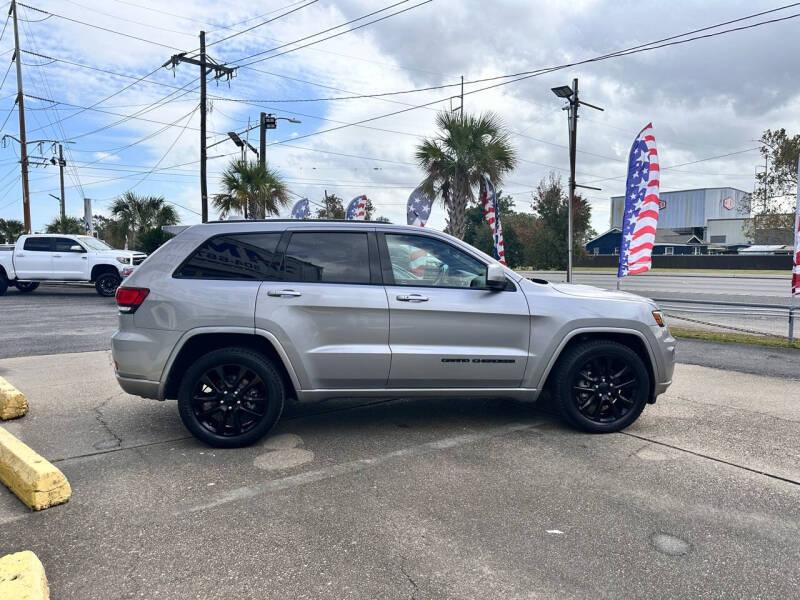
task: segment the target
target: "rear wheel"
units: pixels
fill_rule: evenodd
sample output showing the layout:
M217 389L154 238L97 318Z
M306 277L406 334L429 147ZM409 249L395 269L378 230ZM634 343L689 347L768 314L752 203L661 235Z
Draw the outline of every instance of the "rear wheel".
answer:
M105 272L98 276L95 281L95 287L98 294L104 297L113 297L121 281L120 277L117 273Z
M239 447L252 444L265 435L279 419L284 406L285 392L282 377L270 359L248 349L232 347L213 351L201 357L187 370L182 379L178 396L179 413L184 424L191 433L209 445L220 447Z
M601 340L592 340L577 345L571 349L559 360L553 387L556 400L565 419L581 430L594 433L608 433L622 430L638 418L647 402L650 392L650 375L642 359L630 348L617 342Z
M29 282L16 282L15 285L18 290L23 293L27 293L32 292L38 288L40 284L39 282L33 282L27 281Z
M0 296L3 296L6 292L8 288L8 281L4 273L0 271Z

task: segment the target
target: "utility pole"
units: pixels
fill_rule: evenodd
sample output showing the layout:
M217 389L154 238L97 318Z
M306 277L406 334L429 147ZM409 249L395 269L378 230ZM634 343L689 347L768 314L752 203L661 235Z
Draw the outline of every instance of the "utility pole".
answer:
M27 144L24 109L24 100L21 65L19 39L17 7L16 0L12 0L11 5L11 11L13 11L14 40L15 46L14 58L16 65L17 87L17 101L19 120L20 150L21 175L22 181L24 226L27 233L31 233L30 195L29 190Z
M205 31L200 31L199 37L200 41L199 54L195 57L188 57L186 53L174 54L163 66L175 68L181 62L190 64L200 67L200 176L201 198L201 218L203 223L208 222L207 161L206 120L207 106L207 75L213 72L215 80L226 76L228 82L235 74L236 68L218 63L206 55Z
M260 133L259 142L259 163L263 168L266 163L266 119L267 115L264 111L260 113L259 126Z
M460 100L460 105L459 109L460 111L460 115L463 119L464 97L464 78L462 74L461 79Z
M59 158L58 158L60 182L60 214L62 221L65 219L65 199L64 176L64 169L66 162L63 157L63 148L62 144L58 144L59 152Z
M567 240L568 260L566 276L566 281L571 284L573 277L573 231L575 191L577 187L595 190L600 190L601 188L577 184L576 179L577 126L578 116L578 107L582 104L601 111L605 109L579 100L578 89L578 79L574 77L572 87L562 86L551 89L557 96L568 100L569 104L562 109L568 111L569 152L570 164L570 171L569 186Z

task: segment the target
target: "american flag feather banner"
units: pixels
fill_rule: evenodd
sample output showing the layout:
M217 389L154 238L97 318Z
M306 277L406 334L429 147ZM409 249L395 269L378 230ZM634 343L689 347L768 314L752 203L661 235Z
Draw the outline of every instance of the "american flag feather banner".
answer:
M629 166L627 178L618 277L646 272L651 269L651 256L654 245L659 213L659 197L660 175L657 149L652 124L648 124L638 134L631 148L629 159Z
M796 294L800 295L800 186L797 191L796 210L794 229L795 233L794 240L794 255L792 275L792 294ZM798 162L798 172L800 175L800 159Z
M291 211L291 218L296 219L304 219L308 216L310 212L309 201L307 198L303 198L296 203L293 207Z
M494 250L494 258L504 265L506 264L504 256L504 244L498 204L498 200L495 191L495 189L488 176L484 175L484 184L482 192L482 203L484 210L486 219L490 226L493 240Z
M424 227L431 213L433 201L423 190L423 186L421 185L414 189L407 201L407 224L422 227Z
M346 210L346 214L345 216L346 220L365 220L366 212L366 206L367 198L365 194L354 198L349 204Z

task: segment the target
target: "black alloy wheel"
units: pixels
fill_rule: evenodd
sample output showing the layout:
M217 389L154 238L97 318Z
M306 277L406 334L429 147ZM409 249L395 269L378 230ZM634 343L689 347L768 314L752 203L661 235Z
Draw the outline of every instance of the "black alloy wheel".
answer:
M117 274L109 272L99 275L95 282L95 287L98 294L104 297L112 297L115 295L117 288L121 282L121 278Z
M194 435L210 445L222 447L236 447L248 445L258 440L274 425L282 412L285 393L282 378L269 359L260 354L244 348L224 348L212 352L198 359L185 373L179 392L179 410L183 422Z
M635 404L633 396L637 388L636 375L626 360L617 357L605 356L591 359L578 369L573 379L572 398L579 412L589 420L599 423L609 423L621 419L628 414Z
M575 346L560 359L555 376L554 387L562 413L567 420L580 429L590 432L603 433L619 431L634 422L642 412L650 395L650 374L641 357L629 347L613 341L593 340Z

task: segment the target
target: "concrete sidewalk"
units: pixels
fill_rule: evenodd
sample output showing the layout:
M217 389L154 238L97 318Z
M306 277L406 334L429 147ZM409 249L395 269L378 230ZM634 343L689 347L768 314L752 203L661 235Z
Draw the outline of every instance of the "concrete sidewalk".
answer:
M126 396L115 384L106 351L0 360L0 374L26 392L32 408L26 419L5 424L6 428L59 466L73 485L70 503L39 514L29 513L9 492L0 489L0 556L24 548L35 551L46 567L54 598L261 598L620 597L733 596L788 597L795 593L800 557L800 383L792 381L678 364L673 388L623 434L600 436L578 434L541 411L502 400L343 401L291 410L271 437L251 448L223 451L203 446L188 435L179 420L174 402L160 403Z

